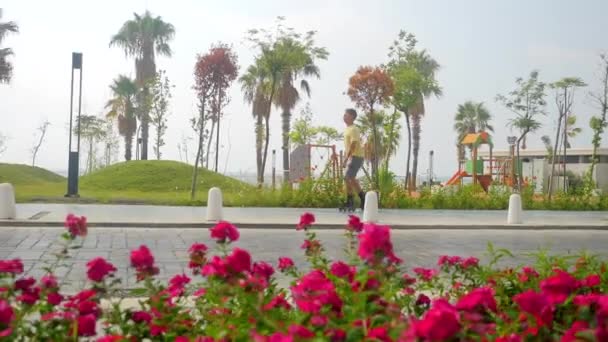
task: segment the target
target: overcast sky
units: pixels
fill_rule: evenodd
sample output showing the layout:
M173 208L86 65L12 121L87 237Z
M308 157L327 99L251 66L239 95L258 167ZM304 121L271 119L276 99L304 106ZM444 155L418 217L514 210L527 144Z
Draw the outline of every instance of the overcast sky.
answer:
M174 54L172 58L158 58L157 67L165 70L175 87L164 150L164 159L180 160L177 146L183 136L194 136L188 121L196 113L192 71L196 54L207 51L217 41L233 44L243 72L252 62L253 53L243 39L249 28L272 27L277 16L285 16L288 24L299 31L318 30L317 43L330 51L329 59L320 63L321 79L311 81L312 95L310 102L316 123L343 129L342 117L343 109L352 105L345 93L349 78L360 65L376 65L386 61L387 49L401 28L414 33L420 43L442 66L437 78L445 91L442 98L428 101L427 116L423 119L420 174L426 172L428 150L435 150L435 175L450 176L456 168L453 125L453 117L458 104L468 100L485 102L494 117L496 148L506 148L506 136L513 133L505 126L512 115L494 101L496 94L513 90L515 77L528 75L531 70L539 69L542 81L551 82L565 76L579 76L591 86L578 92L574 109L584 133L574 141L575 148L590 146L589 117L597 112L588 99L587 92L597 88L598 54L608 48L606 41L608 1L528 0L495 1L481 0L442 1L384 0L375 1L328 0L287 1L283 0L223 1L190 0L168 1L152 0L58 1L3 0L4 19L19 23L20 33L7 38L3 45L14 49L14 77L10 85L0 85L0 132L9 137L8 149L0 158L2 162L29 163L36 127L47 118L51 123L46 143L40 151L37 165L53 170L67 170L69 97L71 53L77 51L84 53L83 113L102 115L104 105L110 96L109 83L120 73L134 76L134 64L119 48L108 48L109 39L133 13L148 10L176 26L176 37L171 44ZM231 88L232 101L226 110L220 165L230 171L255 172L254 123L250 108L243 102L239 84ZM553 94L549 91L549 114L541 131L530 138L530 147L541 147L540 137L553 131L555 126ZM275 109L271 123L271 149L280 150L280 115ZM405 170L405 149L400 149L391 165L400 176Z

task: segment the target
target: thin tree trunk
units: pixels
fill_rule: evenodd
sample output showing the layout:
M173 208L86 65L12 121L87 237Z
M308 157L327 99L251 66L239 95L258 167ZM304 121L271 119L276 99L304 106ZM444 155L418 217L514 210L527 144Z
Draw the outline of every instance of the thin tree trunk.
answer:
M219 155L220 131L221 109L221 103L222 99L221 96L221 92L218 88L218 95L217 93L218 98L217 119L217 125L216 144L215 161L214 170L217 174L218 171Z
M558 121L558 125L554 144L554 148L552 152L551 167L551 173L549 177L548 194L548 199L551 200L553 189L553 181L554 177L556 160L560 137L562 119L562 115L560 114Z
M416 187L417 173L418 161L418 157L420 145L420 132L421 134L420 119L421 119L419 114L417 114L412 116L413 143L413 157L412 172L411 177L413 186Z
M204 139L204 127L199 125L199 139L197 151L195 160L191 186L191 195L190 193L191 200L194 200L196 192L197 179L198 175L198 170L199 160L201 157ZM200 122L204 122L205 105L205 101L201 99Z
M384 169L388 171L390 159L392 152L394 136L394 129L396 118L396 113L397 111L395 107L393 115L391 117L391 121L389 127L390 127L389 134L389 138L387 142L387 152L385 158Z
M412 148L412 134L411 130L410 115L407 113L405 113L407 131L408 133L408 145L407 149L406 168L406 177L405 186L409 193L410 185L409 187L410 176L411 178L410 169L411 156Z
M256 117L256 124L255 128L256 138L256 160L257 182L259 187L263 184L262 165L262 152L264 136L264 128L263 115L258 114Z
M563 142L562 140L563 146L563 189L564 193L566 192L567 180L567 173L566 175L567 169L567 148L568 142L567 137L568 139L567 133L568 127L567 123L568 117L568 113L567 110L564 114L564 119L563 138ZM565 101L567 101L567 97L565 97ZM563 106L567 108L567 105Z
M370 112L370 116L372 127L373 142L374 146L373 146L372 169L372 177L374 184L374 190L379 190L379 184L378 163L379 159L378 150L378 135L376 121L375 113L373 109L373 103L370 107L372 108Z
M289 182L289 141L290 123L291 115L290 111L287 109L282 112L282 130L283 134L282 139L283 164L283 183L285 184Z
M201 160L202 165L204 161L205 167L206 169L210 169L209 168L210 150L211 144L213 141L216 123L216 121L212 119L212 124L210 132L209 139L207 142L206 152L204 160L205 161Z

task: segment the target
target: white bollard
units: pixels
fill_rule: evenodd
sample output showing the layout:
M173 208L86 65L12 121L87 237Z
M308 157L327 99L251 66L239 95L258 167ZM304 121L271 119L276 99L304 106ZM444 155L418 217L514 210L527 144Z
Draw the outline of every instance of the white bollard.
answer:
M376 191L368 191L365 196L365 202L363 214L363 221L366 222L374 223L378 221L378 197Z
M0 186L0 219L16 219L16 211L15 196L14 189L12 185L8 183L2 183Z
M207 221L219 221L223 219L223 211L222 209L223 205L222 194L220 188L214 187L209 190L208 195L207 210L206 215L207 213Z
M523 214L521 196L518 194L511 194L509 201L509 204L507 222L509 224L523 224Z

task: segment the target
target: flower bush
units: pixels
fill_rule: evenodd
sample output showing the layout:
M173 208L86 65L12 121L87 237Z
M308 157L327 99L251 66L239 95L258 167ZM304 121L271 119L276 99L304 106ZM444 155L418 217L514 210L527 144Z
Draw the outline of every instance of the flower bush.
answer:
M293 234L301 234L305 242L301 246L310 266L300 270L289 256L280 257L274 265L254 259L248 251L231 245L240 238L237 227L223 221L210 230L215 247L196 242L190 247L189 274L177 274L165 284L155 278L159 271L152 252L144 245L132 251L129 257L140 287L131 294L139 298L139 307L127 309L114 294L119 282L113 278L116 267L101 257L87 262L88 287L72 296L62 293L57 279L53 274L57 261L48 266L48 274L37 280L23 275L23 265L20 260L0 260L0 340L56 341L88 339L102 342L117 341L260 341L492 341L505 342L528 341L608 341L608 304L606 263L593 256L585 255L574 259L538 253L536 264L502 269L497 263L510 252L489 246L487 263L483 265L477 257L440 256L434 268L414 268L408 271L393 249L390 227L363 223L355 216L350 216L344 232L347 260L329 260L324 254L324 248L314 231L314 215L306 213L301 218ZM69 251L86 237L86 219L70 216L66 221L65 245L57 254L58 261L69 257ZM289 286L278 286L277 272L291 280ZM103 297L111 300L109 305L101 305Z

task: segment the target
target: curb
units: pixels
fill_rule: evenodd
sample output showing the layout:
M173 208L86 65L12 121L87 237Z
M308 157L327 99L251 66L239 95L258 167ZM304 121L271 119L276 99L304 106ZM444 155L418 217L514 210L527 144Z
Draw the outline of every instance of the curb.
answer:
M557 225L535 224L516 224L512 225L506 224L445 224L439 225L411 224L409 225L390 225L392 230L600 230L598 231L608 230L608 224L580 225ZM195 228L204 229L213 227L216 224L212 222L183 222L179 223L161 222L88 222L88 227L105 228L138 228L161 229L178 228L176 229L191 228ZM4 220L0 222L0 227L19 228L51 228L64 227L64 222L48 221L10 221ZM240 229L295 229L296 224L276 223L245 223L231 222ZM345 228L345 224L326 224L320 223L314 225L315 229L332 230L341 230Z

